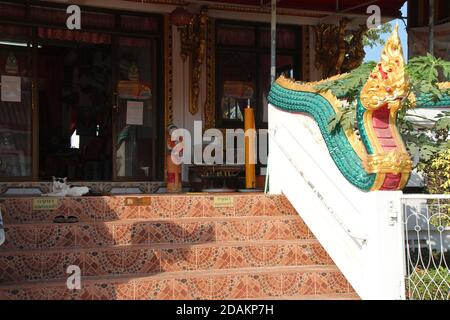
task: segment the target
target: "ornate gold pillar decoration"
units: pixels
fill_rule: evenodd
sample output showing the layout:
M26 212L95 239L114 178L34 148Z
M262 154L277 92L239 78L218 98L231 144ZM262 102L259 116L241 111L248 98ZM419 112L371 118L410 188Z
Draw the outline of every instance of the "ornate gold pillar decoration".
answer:
M189 57L189 112L192 114L196 114L198 110L200 87L201 68L204 61L206 49L206 33L208 18L206 8L202 8L199 14L193 15L188 25L179 27L181 42L181 56L184 61Z
M331 25L323 24L314 27L316 38L315 53L316 51L315 64L317 68L322 68L323 78L327 78L339 74L348 72L361 65L365 56L363 38L367 29L367 25L362 25L355 31L346 30L350 20L344 17L338 25Z
M310 68L310 28L309 26L305 26L303 27L302 28L302 42L303 44L302 51L301 70L300 70L303 77L302 81L311 81Z
M173 124L173 52L172 29L172 25L168 16L165 16L164 23L164 56L165 90L165 128L167 128L169 124Z
M215 20L212 18L210 18L208 23L207 36L207 59L206 63L207 81L206 85L207 87L207 95L204 107L204 126L205 130L215 127L215 111L216 107L215 86L216 79L215 78Z
M164 141L167 141L168 137L166 128L167 129L170 124L173 124L173 49L172 24L168 15L164 16L164 90L165 94L164 113L164 128L165 136ZM164 160L164 172L167 173L167 164ZM165 178L166 180L166 174L164 174Z

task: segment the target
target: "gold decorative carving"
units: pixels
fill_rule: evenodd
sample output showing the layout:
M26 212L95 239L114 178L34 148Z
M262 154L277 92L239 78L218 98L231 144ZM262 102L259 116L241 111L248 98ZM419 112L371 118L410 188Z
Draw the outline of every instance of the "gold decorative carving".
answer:
M8 74L16 74L19 72L19 68L17 60L13 52L10 52L6 60L5 67L5 72Z
M374 154L369 157L366 163L366 170L374 170L377 175L375 183L372 190L376 190L377 186L382 185L387 173L402 174L398 189L400 190L407 184L412 167L412 163L397 127L397 112L402 107L402 102L409 92L409 79L405 72L405 63L400 38L398 34L398 26L396 26L392 35L387 41L381 57L381 61L373 70L363 88L360 95L362 105L368 111L364 113L364 126L374 149ZM378 138L373 125L373 117L375 110L386 106L389 110L389 128L397 148L394 153L386 154L385 148L381 144Z
M189 112L192 114L196 114L198 110L200 88L201 68L204 61L206 50L206 33L208 18L206 8L202 8L199 14L193 15L190 22L187 26L179 26L181 45L181 56L184 62L189 57Z
M319 91L315 89L315 86L322 84L326 82L335 81L341 79L342 79L348 76L348 74L340 74L323 80L312 82L299 82L294 80L290 78L288 78L283 75L282 75L275 81L283 87L287 89L298 91L304 91L317 93Z
M173 50L172 48L173 44L172 33L172 26L168 14L164 18L164 76L165 74L164 82L165 101L164 110L164 122L165 124L164 129L168 128L173 122L173 58L172 54ZM164 141L167 141L167 130L164 130ZM164 173L168 172L167 171L167 164L164 160ZM164 178L166 179L166 174L164 174Z
M305 25L302 29L302 33L303 37L302 42L303 42L302 57L302 67L303 80L305 81L309 81L310 79L310 48L310 27Z
M315 49L316 53L315 64L317 68L322 68L323 76L325 78L338 74L348 72L361 65L365 56L363 40L363 36L367 30L367 25L362 25L355 31L346 30L350 19L344 18L340 22L338 26L334 25L323 24L314 27L316 38L316 45Z
M164 23L164 62L165 84L165 128L166 128L173 123L173 61L172 48L173 44L172 33L172 25L168 16L165 16Z
M381 61L374 69L370 75L368 80L363 87L361 94L361 101L364 107L368 110L376 110L387 103L392 115L396 113L401 105L401 101L407 94L409 86L409 79L405 73L405 66L403 53L400 39L398 35L398 26L396 26L393 34L388 40L381 56Z
M388 153L372 155L369 155L366 162L364 164L365 170L369 173L397 174L402 173L408 174L411 172L413 163L408 153L401 152L397 150L395 150Z
M438 83L438 85L439 89L443 90L446 89L450 89L450 82L441 82L443 83Z
M215 93L215 52L215 22L213 18L210 18L208 23L207 38L207 81L206 85L207 87L207 98L204 107L204 124L205 130L210 128L214 128L215 124L215 112L216 108L215 103Z

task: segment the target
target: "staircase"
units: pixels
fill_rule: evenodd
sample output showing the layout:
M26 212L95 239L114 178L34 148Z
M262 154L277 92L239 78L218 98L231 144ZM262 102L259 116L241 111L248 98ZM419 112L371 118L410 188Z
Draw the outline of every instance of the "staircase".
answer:
M262 194L243 195L239 194L205 195L171 195L92 197L58 199L53 210L33 210L33 198L0 198L7 240L0 248L0 299L295 299L359 299L348 282L284 196L270 196ZM79 266L82 274L80 290L69 290L66 285L67 269L71 265ZM79 223L54 223L52 218L61 214L77 216Z

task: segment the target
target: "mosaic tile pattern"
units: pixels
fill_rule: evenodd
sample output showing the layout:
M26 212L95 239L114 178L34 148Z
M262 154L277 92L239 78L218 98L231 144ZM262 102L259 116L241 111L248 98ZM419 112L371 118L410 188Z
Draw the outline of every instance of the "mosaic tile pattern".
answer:
M265 210L264 206L266 197L263 195L248 196L235 196L235 216L262 216L265 214Z
M36 230L36 248L40 249L45 248L71 248L75 246L76 236L75 230L67 225L63 226L47 225L43 226Z
M198 277L194 278L187 278L175 279L173 287L174 294L173 295L173 299L178 300L184 299L191 300L195 300L204 299L209 300L212 296L212 279L208 277Z
M222 275L184 276L176 276L168 278L150 277L133 280L90 280L83 282L81 290L68 290L65 286L56 284L46 287L40 287L35 285L31 287L9 288L0 288L0 300L7 300L109 300L113 299L122 300L169 300L220 299L224 300L239 299L259 299L288 296L295 298L316 296L322 298L335 299L352 297L346 282L341 279L336 271L330 272L310 271L312 272L292 271L287 273L263 272L246 273ZM353 298L358 298L354 294Z
M143 246L126 246L76 250L70 249L41 252L5 253L0 253L0 279L5 282L48 279L61 279L66 277L66 270L68 265L76 265L80 267L84 276L131 275L157 274L163 272L177 272L221 270L228 270L240 268L254 268L310 265L315 266L328 264L329 258L324 252L320 245L316 243L270 245L254 243L249 243L241 246L225 245L204 245L163 248Z
M224 220L204 221L192 221L192 219L177 220L165 220L158 222L150 220L125 220L105 222L58 223L20 224L6 225L6 243L0 247L0 252L8 250L52 249L61 248L85 248L104 247L116 245L171 244L204 244L228 241L260 241L312 239L312 235L301 221L295 217L287 219L282 217L272 219L254 217L250 218L232 218Z
M240 246L236 247L230 247L230 254L231 259L230 268L240 268L257 267L261 267L265 265L264 256L264 252L263 247L257 246Z
M203 270L224 269L229 269L231 266L231 252L229 247L208 247L204 248L196 248L197 262L197 270Z
M0 203L6 226L6 242L0 249L0 299L25 300L68 299L80 300L185 299L256 299L288 296L293 297L322 295L327 296L352 295L354 291L342 274L329 266L333 265L332 260L285 198L260 194L233 196L232 207L214 208L214 195L152 195L145 205L127 205L125 196L69 198L59 199L57 211L32 211L32 198L1 198ZM69 265L80 265L83 277L88 277L81 290L67 290L64 281L67 276L66 270ZM52 222L55 215L76 215L81 222L56 224ZM51 285L42 285L51 279ZM21 286L11 287L14 282Z
M233 275L231 276L222 276L216 277L212 279L211 292L211 298L217 300L223 300L244 299L248 297L247 292L247 275Z
M18 198L6 198L0 199L0 203L5 222L12 223L37 222L51 222L56 215L65 214L75 215L82 221L109 221L125 219L170 219L194 217L273 216L295 216L296 212L285 197L256 194L252 195L233 196L233 205L229 207L214 207L214 196L204 195L195 196L181 195L155 195L145 196L150 199L150 205L127 205L125 200L131 196L64 198L57 198L58 204L57 209L50 211L32 211L33 198L22 197ZM134 196L139 198L143 196Z
M290 273L282 274L282 292L283 296L294 296L311 295L315 295L315 285L316 287L314 273L308 272L304 272L302 273Z
M252 275L247 277L247 283L248 297L257 298L269 297L280 296L282 295L282 278L281 274L263 274L261 275Z
M174 249L165 249L161 250L161 270L167 272L197 270L197 257L195 249L187 248L176 248Z
M0 248L0 250L4 250L17 249L22 250L31 249L35 249L37 244L37 229L32 225L22 225L8 226L6 223L5 230L6 235L4 244Z
M108 224L93 224L83 223L74 227L75 231L76 247L92 247L97 246L112 245L116 244L114 233L114 225Z
M4 255L0 256L0 283L2 282L23 281L38 280L42 278L42 256L38 253L30 253L32 254L10 255Z
M297 249L295 245L274 245L270 246L264 246L264 256L265 262L267 266L289 266L297 264Z
M236 199L234 199L234 205L230 207L215 207L214 204L214 197L210 196L205 196L203 200L204 204L203 208L204 216L207 217L216 217L214 216L229 217L236 216L235 209L236 203Z
M321 272L319 273L315 273L316 293L317 294L340 293L349 293L349 284L343 275L339 272Z
M184 196L172 196L172 218L193 217L202 217L204 214L204 197L200 196L190 196L192 197Z
M134 283L135 289L134 288L135 294L134 299L139 300L169 300L173 298L173 287L174 283L173 279L165 279L163 280L139 280Z

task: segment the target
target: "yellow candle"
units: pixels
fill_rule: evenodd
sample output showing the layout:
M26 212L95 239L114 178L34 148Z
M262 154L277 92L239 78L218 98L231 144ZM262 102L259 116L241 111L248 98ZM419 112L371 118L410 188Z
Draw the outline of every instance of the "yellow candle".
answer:
M245 110L245 117L244 121L246 134L245 137L245 162L246 184L246 189L255 189L256 187L255 162L256 164L255 153L255 140L256 136L254 114L253 109L249 106Z

